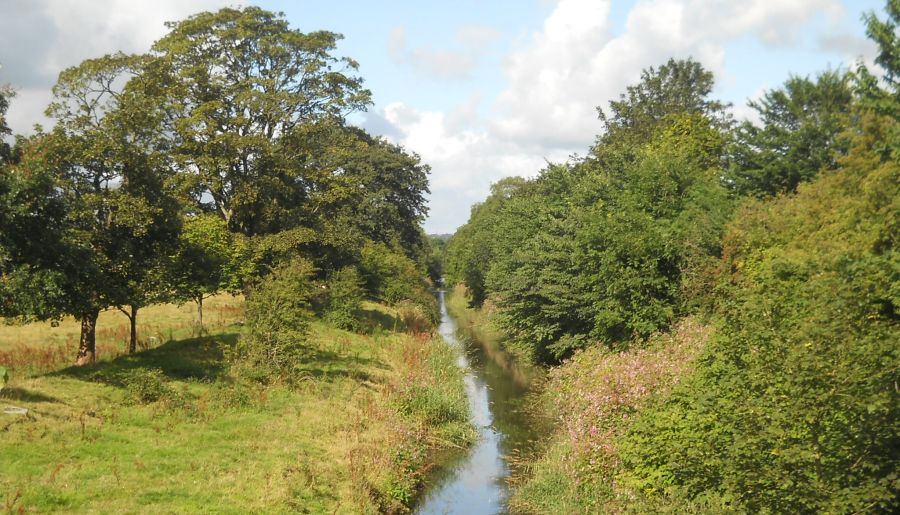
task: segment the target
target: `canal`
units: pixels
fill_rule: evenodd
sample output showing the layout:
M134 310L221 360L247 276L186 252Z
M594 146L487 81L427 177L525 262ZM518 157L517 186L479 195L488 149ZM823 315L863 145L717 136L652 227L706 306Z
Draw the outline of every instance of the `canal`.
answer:
M537 437L522 408L533 374L529 369L519 366L493 342L480 341L473 331L460 327L448 312L444 290L438 293L441 311L440 335L457 351L457 364L466 372L465 383L472 419L478 431L479 439L465 455L457 457L430 477L428 489L422 495L415 512L422 515L447 514L496 514L505 512L511 466L516 457L531 450Z

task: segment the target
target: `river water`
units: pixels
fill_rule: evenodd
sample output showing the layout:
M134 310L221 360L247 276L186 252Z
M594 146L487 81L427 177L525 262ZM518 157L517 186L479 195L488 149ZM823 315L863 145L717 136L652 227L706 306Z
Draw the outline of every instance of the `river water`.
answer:
M471 515L504 513L508 491L506 480L510 474L511 458L532 448L536 436L521 408L529 383L529 371L518 366L492 342L478 341L470 331L459 328L447 311L444 291L439 291L441 314L440 334L458 353L457 363L466 372L464 380L472 419L479 433L478 440L470 451L441 469L428 480L429 486L420 499L415 511L419 514L464 514Z

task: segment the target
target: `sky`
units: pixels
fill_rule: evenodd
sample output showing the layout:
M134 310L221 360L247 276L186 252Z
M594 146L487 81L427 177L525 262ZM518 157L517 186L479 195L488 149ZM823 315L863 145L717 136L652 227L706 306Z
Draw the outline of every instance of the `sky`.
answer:
M450 233L467 221L471 205L485 199L493 182L510 175L534 176L549 163L585 154L601 129L595 108L604 107L638 79L642 70L674 58L692 57L716 75L715 97L733 104L735 117L754 119L746 101L782 84L790 75L811 76L828 69L852 67L859 59L871 65L877 49L866 37L861 17L867 11L883 12L883 0L458 0L451 2L412 0L353 1L263 0L240 2L216 0L0 0L0 82L18 90L8 112L9 125L18 133L30 133L34 124L52 125L42 114L50 100L50 91L60 71L83 60L117 51L144 52L166 32L164 21L179 20L199 11L249 4L284 13L291 26L302 31L328 30L345 35L335 54L359 61L359 72L373 94L374 104L367 112L354 114L349 121L399 144L431 166L428 233Z

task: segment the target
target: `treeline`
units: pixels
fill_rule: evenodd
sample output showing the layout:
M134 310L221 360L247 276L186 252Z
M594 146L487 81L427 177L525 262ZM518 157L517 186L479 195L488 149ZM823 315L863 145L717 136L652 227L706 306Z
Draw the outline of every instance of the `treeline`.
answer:
M218 292L270 292L272 300L255 299L249 306L250 332L262 331L264 341L277 340L276 327L263 328L267 316L293 316L269 310L315 311L344 327L355 327L359 302L366 296L394 303L409 301L426 319L437 316L425 276L430 249L420 225L426 215L427 167L416 155L345 122L348 114L366 109L372 102L354 61L333 55L340 35L328 32L303 33L290 27L282 15L251 7L202 13L167 25L169 30L145 55L117 53L85 61L60 73L47 114L55 120L53 128L0 147L0 316L50 320L69 314L82 322L78 364L94 361L97 313L117 306L132 320L131 351L135 348L138 309L152 303L194 300L202 323L202 299ZM14 92L0 91L0 116L4 115ZM287 328L302 329L301 321L284 321ZM289 292L273 281L293 284ZM11 133L3 121L0 136Z
M813 78L793 77L750 104L760 121L735 123L728 115L727 106L711 97L714 76L692 60L672 60L648 71L600 116L605 128L586 157L546 167L535 179L509 178L498 182L448 244L444 266L448 281L466 285L471 305L492 304L511 347L541 363L556 364L583 349L604 349L609 372L595 379L605 398L577 388L569 394L602 404L620 402L628 382L644 373L636 360L613 358L627 351L639 361L649 336L667 331L687 316L701 316L717 328L691 370L641 408L623 411L620 425L582 440L573 435L564 469L582 510L731 510L755 512L837 512L890 511L897 506L898 401L900 256L896 249L900 216L900 59L900 2L890 0L887 20L867 15L868 33L879 46L880 79L860 64L855 71L829 70ZM563 484L554 475L535 498L548 497ZM576 445L603 439L603 449Z

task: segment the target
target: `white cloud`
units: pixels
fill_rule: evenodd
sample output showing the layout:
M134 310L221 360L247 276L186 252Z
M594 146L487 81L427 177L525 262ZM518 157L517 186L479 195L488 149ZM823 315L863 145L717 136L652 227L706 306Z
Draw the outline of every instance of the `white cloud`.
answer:
M541 28L508 56L504 70L509 86L496 98L492 117L458 127L450 123L465 106L445 112L420 112L404 104L394 104L385 109L385 118L396 127L397 141L420 154L432 167L431 216L425 227L433 232L449 232L465 221L470 203L484 199L492 182L509 175L534 175L544 166L545 160L559 161L574 153L585 153L601 128L595 111L623 92L626 86L638 80L642 69L661 64L669 58L693 57L719 76L724 75L726 45L750 33L769 47L796 45L795 37L804 23L823 14L832 22L843 13L838 0L751 0L736 2L729 0L638 0L628 16L623 33L613 36L609 22L610 0L560 0ZM753 113L743 108L737 116L753 118Z
M458 42L467 47L477 50L482 50L486 47L498 41L501 34L497 29L486 25L474 24L467 24L458 29L456 36Z
M818 38L817 44L819 50L843 55L848 62L855 62L860 59L871 68L875 58L878 54L878 47L876 43L869 39L860 37L844 32L824 34Z
M50 99L50 89L55 82L59 72L86 59L118 51L129 52L146 52L154 41L166 33L164 22L182 19L197 12L216 9L227 4L227 0L157 0L153 2L134 2L130 0L108 0L85 2L72 2L64 0L34 0L23 2L12 0L0 0L3 13L0 24L0 83L9 83L19 92L12 102L8 114L11 128L17 132L28 133L34 123L51 124L42 114Z
M407 64L422 77L443 80L465 80L470 78L478 63L479 57L483 56L486 48L495 43L500 33L492 27L474 24L460 26L456 34L457 48L436 48L429 46L409 48L405 28L396 26L390 33L388 44L388 53L393 62L400 64Z
M461 80L470 78L476 63L474 58L470 53L454 50L423 47L414 49L409 53L409 59L413 67L426 76L450 80Z
M533 35L529 45L510 55L506 71L511 86L499 96L497 108L500 116L494 128L501 137L543 145L550 149L579 148L601 129L594 108L603 107L638 79L642 69L662 63L670 57L681 58L692 57L719 76L723 76L726 44L747 33L755 34L767 44L789 44L803 22L823 12L834 18L840 13L840 4L835 0L758 0L739 2L723 0L639 0L629 14L624 33L611 38L608 25L610 1L580 0L562 0L545 23L542 32Z

